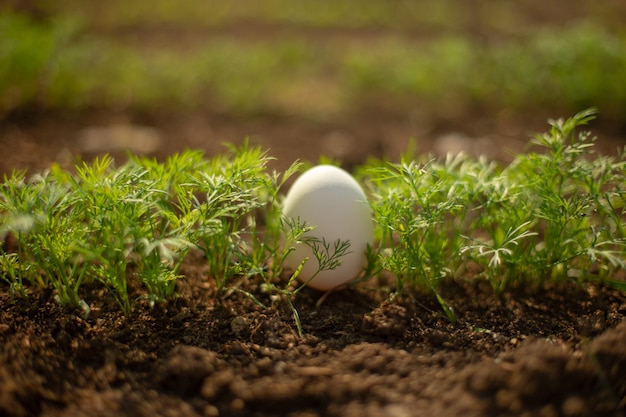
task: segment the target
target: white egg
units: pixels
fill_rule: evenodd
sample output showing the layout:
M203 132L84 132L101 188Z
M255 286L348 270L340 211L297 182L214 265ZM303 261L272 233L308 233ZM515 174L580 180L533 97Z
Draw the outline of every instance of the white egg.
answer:
M309 258L297 278L313 288L320 290L329 290L352 280L361 272L366 264L365 248L373 243L374 237L373 222L367 198L363 190L355 179L343 169L329 165L319 165L307 171L296 180L285 197L283 208L283 216L294 221L299 221L315 228L306 235L331 244L331 253L334 243L338 241L348 241L350 245L347 252L340 259L341 265L331 270L324 270L318 273L319 265L310 245L300 242L294 244L295 250L288 255L284 264L294 270L302 263L305 258Z

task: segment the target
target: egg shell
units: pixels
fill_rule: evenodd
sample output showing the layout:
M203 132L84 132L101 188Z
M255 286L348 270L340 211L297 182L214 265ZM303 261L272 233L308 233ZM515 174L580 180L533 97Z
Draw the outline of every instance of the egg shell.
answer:
M368 244L372 246L374 238L374 228L370 208L364 191L355 179L343 169L329 165L319 165L303 173L293 184L286 196L283 205L283 216L295 221L299 218L301 222L316 228L306 234L325 241L331 245L338 240L350 242L349 252L341 257L341 265L334 269L321 271L312 280L311 277L320 269L311 247L301 242L294 244L295 250L289 254L285 260L285 265L295 270L307 256L309 259L305 264L298 277L300 281L315 289L326 291L353 280L363 269L366 264L365 252Z

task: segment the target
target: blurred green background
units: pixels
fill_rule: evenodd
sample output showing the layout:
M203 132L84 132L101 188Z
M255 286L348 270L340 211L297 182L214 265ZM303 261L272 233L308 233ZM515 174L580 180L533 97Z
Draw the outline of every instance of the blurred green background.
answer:
M499 132L498 137L523 135L548 117L567 116L591 105L600 108L600 125L614 139L626 136L626 4L623 0L583 1L409 0L313 1L270 0L233 2L193 0L173 1L164 0L56 1L15 0L0 8L0 126L6 130L15 126L38 144L45 133L27 131L30 126L55 114L55 119L81 130L91 123L108 124L113 117L88 118L92 114L124 115L127 123L162 127L167 120L176 120L178 131L189 124L190 115L231 124L236 131L222 135L225 140L256 134L264 128L245 124L251 120L292 126L293 143L300 143L304 152L315 152L315 134L327 135L326 142L333 142L333 134L349 132L351 144L374 139L358 137L372 123L376 124L378 145L364 147L368 153L393 153L386 144L400 135L429 138L431 146L437 138L454 130L472 138ZM404 127L393 137L386 137L381 124L394 123ZM202 140L180 137L177 146L202 146ZM318 151L341 158L350 157L332 147ZM178 148L172 145L159 148L165 153ZM288 134L282 133L275 143L284 143ZM335 144L347 141L336 136ZM306 124L306 133L297 129Z

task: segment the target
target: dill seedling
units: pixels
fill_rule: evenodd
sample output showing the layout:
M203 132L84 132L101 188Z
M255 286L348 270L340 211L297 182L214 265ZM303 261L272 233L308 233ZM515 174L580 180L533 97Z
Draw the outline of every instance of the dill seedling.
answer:
M397 291L402 292L406 287L417 288L428 288L434 293L449 320L455 321L454 313L437 291L438 282L450 272L449 242L450 230L447 220L463 208L451 193L447 179L439 175L432 162L421 164L406 161L399 164L389 164L373 169L369 180L374 186L372 201L375 221L380 229L380 240L386 250L379 251L381 266L395 275L397 279Z
M250 148L246 142L241 148L231 147L228 155L215 157L206 171L197 172L189 179L195 192L200 193L203 199L194 198L194 206L203 220L203 233L199 234L198 246L204 254L208 263L210 275L215 278L218 292L223 292L235 276L249 275L266 266L255 263L265 259L258 251L263 250L257 243L262 237L257 224L257 217L266 207L265 196L276 192L266 190L271 184L267 179L266 166L270 159L260 148Z
M264 291L274 298L279 298L285 300L291 310L299 335L303 336L303 329L299 314L294 302L295 296L312 280L321 272L334 269L341 265L341 258L348 253L350 246L348 241L337 240L332 242L317 238L308 234L316 227L305 224L299 219L281 218L282 241L277 251L273 253L275 264L281 267L274 269L274 273L279 274L282 270L282 265L289 254L294 251L297 244L304 244L311 248L314 260L307 257L291 272L288 281L285 285L277 285L265 274ZM315 262L317 266L316 270L307 281L298 283L298 277L307 262ZM252 294L248 292L239 290L263 308L268 308Z
M527 272L535 283L540 283L546 279L581 278L592 279L591 268L598 265L601 276L606 276L616 268L625 266L623 255L624 239L624 210L620 207L624 199L623 181L626 165L623 155L616 157L608 157L595 154L594 145L595 138L587 131L578 131L579 127L584 126L595 117L596 109L587 109L567 119L550 120L551 129L547 133L535 136L532 143L545 149L546 153L531 153L519 156L506 172L508 179L524 185L523 192L524 208L529 214L536 236L531 246L519 248L530 253L530 258L525 262L529 268Z
M566 119L550 120L550 129L546 134L536 136L531 143L544 150L517 156L509 166L503 169L483 159L474 160L464 155L448 155L443 161L430 157L425 162L415 161L405 157L401 163L371 163L369 168L361 171L371 197L380 246L377 257L381 267L393 273L397 279L397 290L427 288L433 292L450 320L455 320L452 309L437 291L443 277L466 277L466 267L470 262L479 268L478 276L486 278L497 293L513 285L539 285L546 281L573 280L601 280L622 288L626 287L622 282L611 278L616 270L626 267L624 221L626 196L623 184L626 162L623 152L614 158L594 154L594 138L587 131L577 131L595 117L595 109L589 109Z
M594 148L595 138L587 131L579 131L580 127L585 125L595 117L595 109L588 109L567 119L549 120L550 130L533 138L531 144L538 147L538 151L517 156L509 166L489 178L483 203L472 208L480 212L480 217L469 229L461 232L468 242L461 250L461 254L481 266L485 277L498 292L512 285L539 285L546 281L573 280L579 282L596 279L607 280L618 268L624 268L624 197L623 182L626 164L623 155L612 157L597 155Z
M4 213L1 227L9 232L14 233L19 243L19 259L23 260L23 265L19 267L15 264L16 257L6 258L8 255L4 253L5 261L11 260L7 266L12 269L6 273L12 278L12 286L25 295L23 273L35 269L41 272L38 277L32 279L38 280L41 285L52 285L56 292L56 299L63 305L67 305L81 310L84 317L89 314L89 307L79 295L79 289L91 267L88 261L77 249L76 243L85 239L86 231L71 204L67 187L57 182L53 176L48 173L35 175L27 181L24 173L18 173L9 179L5 179L2 192L0 211Z

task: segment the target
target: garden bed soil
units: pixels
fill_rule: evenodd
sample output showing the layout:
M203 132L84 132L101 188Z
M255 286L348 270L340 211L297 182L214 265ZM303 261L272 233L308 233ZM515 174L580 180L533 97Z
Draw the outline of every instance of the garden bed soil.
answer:
M85 287L84 297L93 310L87 320L57 304L51 291L31 292L29 299L10 300L7 286L0 287L0 415L15 416L369 416L623 416L626 409L626 295L611 288L589 284L582 286L565 283L534 289L513 289L496 296L485 281L447 281L440 290L458 315L457 323L447 321L432 294L406 294L390 302L385 292L362 286L331 293L319 303L322 293L306 289L295 298L305 335L299 337L287 302L266 298L255 281L241 284L271 307L265 310L238 292L217 298L202 261L184 264L185 278L177 282L178 299L152 308L140 301L130 316L124 316L108 292L100 287Z

